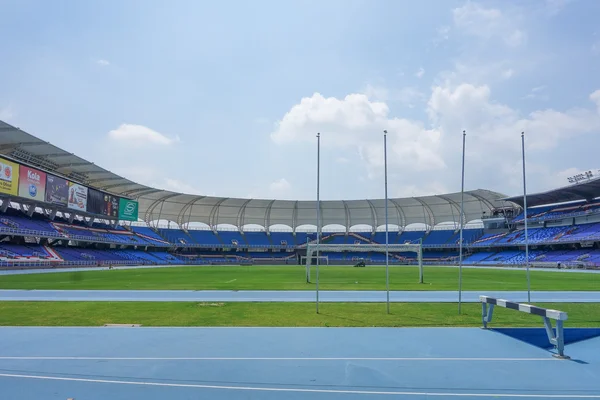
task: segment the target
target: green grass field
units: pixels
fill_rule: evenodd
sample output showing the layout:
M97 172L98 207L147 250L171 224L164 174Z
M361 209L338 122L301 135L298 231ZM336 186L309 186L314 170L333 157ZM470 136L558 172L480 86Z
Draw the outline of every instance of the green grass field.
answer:
M99 326L109 323L135 323L149 326L399 326L480 326L480 304L463 304L463 315L457 315L457 304L439 303L392 303L392 315L386 315L385 304L361 303L322 303L320 315L315 313L315 305L310 303L238 303L120 302L0 302L0 326ZM315 290L313 268L312 284L305 283L305 268L300 266L254 266L248 267L226 266L106 270L0 276L0 289L45 289L184 290ZM325 266L320 269L320 289L325 290L385 290L385 267L358 268ZM425 270L425 284L418 284L418 267L390 267L390 289L395 290L457 290L458 268L427 266ZM525 270L509 269L482 269L464 268L463 273L463 289L480 291L503 290L526 290ZM531 270L531 290L569 291L584 290L600 291L600 274L569 272L554 272ZM569 312L568 326L600 326L600 304L562 304L544 305ZM495 324L503 326L540 326L539 318L499 307L495 314Z
M316 314L314 303L242 303L118 302L0 302L0 326L101 326L105 324L141 324L145 326L238 326L305 327L309 326L326 327L424 327L481 326L481 304L463 304L463 314L458 316L456 304L440 303L391 303L391 315L386 314L385 303L329 303L320 305L320 314ZM585 304L541 304L548 307L557 308L570 314L566 327L600 327L600 308L598 304ZM494 313L493 326L513 326L518 327L533 326L542 327L542 318L497 307Z
M253 266L249 267L229 266L206 266L204 267L179 267L68 272L64 273L12 275L0 277L0 289L75 289L184 290L314 290L315 273L312 269L312 284L305 283L305 269L301 266ZM325 266L320 268L320 289L325 290L385 290L385 268L380 266L361 268ZM418 284L418 267L390 267L390 290L458 290L458 268L426 266L424 270L425 284ZM526 290L526 278L525 271L521 269L485 269L463 268L463 290ZM600 290L600 274L569 272L552 272L531 270L531 290L579 291Z

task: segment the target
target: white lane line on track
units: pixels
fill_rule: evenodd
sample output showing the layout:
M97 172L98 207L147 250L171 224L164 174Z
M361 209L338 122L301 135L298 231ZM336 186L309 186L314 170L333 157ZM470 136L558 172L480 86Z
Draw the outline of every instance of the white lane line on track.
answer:
M200 361L434 361L438 362L443 361L464 361L473 362L477 361L492 362L513 362L522 361L526 362L537 361L561 361L552 357L538 358L513 358L449 357L97 357L75 356L0 356L0 360L63 360L67 361L71 360L116 361Z
M600 398L600 394L530 394L508 393L469 393L398 391L389 391L329 389L285 388L216 385L163 383L159 382L112 380L80 378L14 374L8 374L0 373L0 377L45 380L96 383L145 386L186 388L205 389L246 391L277 392L316 393L345 394L380 395L411 396L466 397L481 397L485 398L489 397L500 398L551 398Z

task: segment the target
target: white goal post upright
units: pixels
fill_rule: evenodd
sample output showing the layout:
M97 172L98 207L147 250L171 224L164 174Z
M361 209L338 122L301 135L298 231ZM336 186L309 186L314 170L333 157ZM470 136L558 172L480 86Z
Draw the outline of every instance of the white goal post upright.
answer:
M419 283L423 283L424 279L423 271L422 252L422 244L388 244L387 246L384 244L334 244L308 243L306 249L306 256L304 257L306 268L306 279L310 284L310 270L313 260L316 259L316 293L317 305L319 300L318 291L319 293L319 257L326 257L329 265L329 257L322 254L333 253L353 252L364 253L379 252L384 254L388 253L392 258L395 253L408 252L416 253L419 272ZM385 301L389 303L389 299Z

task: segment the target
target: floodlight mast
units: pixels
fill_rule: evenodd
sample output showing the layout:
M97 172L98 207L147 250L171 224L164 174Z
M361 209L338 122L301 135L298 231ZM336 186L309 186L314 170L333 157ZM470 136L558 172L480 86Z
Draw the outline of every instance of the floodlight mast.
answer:
M523 197L524 219L525 248L525 253L527 288L527 293L528 303L532 302L531 301L531 290L530 279L529 256L529 245L527 213L526 175L525 152L524 132L521 132L522 155L523 189Z
M317 223L316 229L317 233L316 242L316 303L316 313L319 314L319 255L320 233L320 133L317 133L317 177L316 202L317 206L316 215L317 219L316 223Z
M384 180L385 202L385 255L386 277L386 302L387 314L390 314L390 299L389 276L389 236L388 213L388 191L387 168L387 130L384 130Z
M466 132L467 131L463 130L462 141L462 158L461 181L461 201L460 206L459 227L460 231L459 244L459 286L458 290L459 294L458 305L458 314L461 314L462 296L462 277L463 255L463 239L464 217L464 186L465 164L465 154Z

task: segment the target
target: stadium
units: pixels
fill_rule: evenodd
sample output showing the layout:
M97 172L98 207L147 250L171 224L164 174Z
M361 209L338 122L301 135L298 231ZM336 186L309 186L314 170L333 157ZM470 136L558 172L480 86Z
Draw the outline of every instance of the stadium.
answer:
M3 177L1 230L4 235L0 265L5 268L48 268L141 265L300 265L308 245L316 241L317 202L210 197L177 193L139 185L8 124L0 122ZM532 267L557 267L593 269L600 267L600 252L596 243L600 238L600 200L600 177L590 172L575 184L528 196L529 243L532 247L528 261ZM470 265L525 266L523 197L506 195L483 189L465 191L463 243L465 250L463 264ZM388 200L390 233L389 244L422 244L423 263L432 265L458 264L460 192L433 196L392 199ZM322 244L354 245L354 251L323 252L320 262L339 265L350 264L359 259L372 264L383 264L386 258L382 252L361 252L360 244L385 244L385 200L370 200L320 201ZM416 255L400 252L389 259L391 263L407 265L416 262Z
M581 380L598 357L600 273L600 176L591 171L572 178L568 185L527 196L527 225L523 198L481 189L455 193L387 200L389 232L385 232L386 200L300 201L214 197L172 192L137 184L5 122L0 122L0 166L1 170L0 251L0 325L6 326L0 360L7 391L15 398L23 379L31 381L30 395L55 390L72 398L106 398L115 386L127 386L123 393L138 398L187 398L198 394L223 398L245 398L246 393L269 399L284 396L337 398L342 396L469 397L600 398L592 380ZM435 370L453 378L426 382L423 368ZM503 384L484 371L504 370L512 368ZM198 332L177 328L154 331L152 327L202 326ZM502 328L479 330L480 325L497 324ZM50 351L42 344L51 340L56 351ZM290 327L260 331L250 327ZM33 331L29 326L57 326ZM472 376L483 383L474 387ZM141 393L152 388L151 397ZM549 385L547 376L557 376Z

